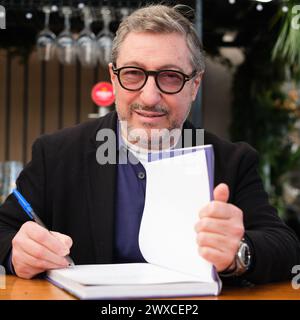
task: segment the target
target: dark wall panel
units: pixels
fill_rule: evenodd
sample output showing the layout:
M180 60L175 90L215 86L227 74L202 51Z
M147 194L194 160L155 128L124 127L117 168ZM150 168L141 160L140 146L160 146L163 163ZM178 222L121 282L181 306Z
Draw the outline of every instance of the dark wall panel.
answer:
M5 156L5 91L6 87L5 85L6 65L5 63L6 59L6 51L2 50L0 50L0 161L3 161Z
M24 64L21 63L20 57L13 57L11 65L11 72L10 83L7 84L10 85L10 106L9 129L9 138L10 146L8 155L9 159L14 160L22 160L22 153L23 151L21 146L23 145L23 126L24 122L23 115L23 110L24 84L23 80Z
M98 67L92 68L83 67L79 64L68 66L63 66L55 59L43 64L39 59L35 51L29 56L27 62L17 57L9 55L7 51L0 50L0 162L7 161L20 161L27 163L31 158L31 145L40 134L51 133L59 129L77 124L88 120L88 114L95 112L95 106L91 99L91 90L96 81L103 81L109 79L107 68Z
M31 157L31 147L33 142L40 134L40 100L41 84L39 75L41 71L41 66L38 60L35 51L29 58L29 65L28 98L28 131L27 148L26 152L27 156L27 162ZM24 147L25 146L19 146Z
M48 62L47 65L47 78L46 76L47 81L46 86L47 90L46 90L45 119L45 131L48 133L56 131L58 127L58 114L59 106L58 102L59 86L59 82L57 81L59 74L59 64L56 59ZM52 79L56 79L53 82Z

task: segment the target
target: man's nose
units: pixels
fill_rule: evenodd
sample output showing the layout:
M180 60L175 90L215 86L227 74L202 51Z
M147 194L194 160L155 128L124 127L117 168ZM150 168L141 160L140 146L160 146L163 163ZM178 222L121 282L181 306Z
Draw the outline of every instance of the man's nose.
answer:
M162 98L162 94L156 84L155 79L153 76L149 76L146 83L142 89L141 90L140 97L142 101L141 101L144 105L151 106L157 105L161 100Z

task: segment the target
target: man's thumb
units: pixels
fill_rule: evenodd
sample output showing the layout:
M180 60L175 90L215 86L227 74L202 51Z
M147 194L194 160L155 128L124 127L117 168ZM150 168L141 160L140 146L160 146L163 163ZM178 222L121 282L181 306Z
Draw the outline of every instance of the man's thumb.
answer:
M68 249L71 248L71 247L73 243L72 239L68 236L64 234L58 233L60 232L51 231L51 234L64 244Z
M227 185L223 183L222 183L215 187L214 192L214 200L223 202L227 202L229 198L229 189Z

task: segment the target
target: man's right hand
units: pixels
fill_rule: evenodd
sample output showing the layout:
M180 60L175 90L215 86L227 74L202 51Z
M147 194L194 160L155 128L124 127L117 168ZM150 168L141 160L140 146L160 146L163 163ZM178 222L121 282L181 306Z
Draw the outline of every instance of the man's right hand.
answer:
M12 262L16 275L22 278L29 279L40 273L50 269L63 268L68 266L69 264L65 257L65 256L69 254L72 244L72 240L69 236L56 232L51 231L51 232L34 222L30 221L23 224L19 231L12 240Z

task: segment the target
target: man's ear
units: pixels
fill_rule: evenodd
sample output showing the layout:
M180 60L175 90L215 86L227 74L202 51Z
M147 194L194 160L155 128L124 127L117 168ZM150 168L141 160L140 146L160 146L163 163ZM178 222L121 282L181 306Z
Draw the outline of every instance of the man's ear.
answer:
M192 94L192 98L194 102L195 100L197 95L202 79L202 77L204 72L200 72L195 78L193 82Z
M114 74L112 69L113 65L114 64L110 63L108 65L109 71L111 82L114 82L115 80L115 76L116 78L115 74Z
M114 93L115 95L115 86L116 76L113 72L112 68L113 64L111 63L110 63L108 65L110 77L113 88Z

